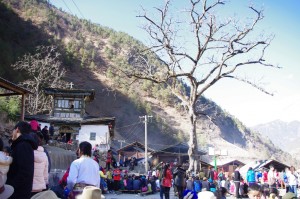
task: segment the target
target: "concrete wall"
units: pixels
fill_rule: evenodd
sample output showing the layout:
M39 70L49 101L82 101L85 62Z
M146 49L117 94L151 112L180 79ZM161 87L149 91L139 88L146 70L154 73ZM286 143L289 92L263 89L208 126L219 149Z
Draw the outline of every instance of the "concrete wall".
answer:
M77 139L79 142L79 143L83 141L87 141L91 143L93 148L96 144L108 144L106 149L104 150L108 150L110 146L109 145L110 142L109 131L108 125L82 125L80 131L79 129L79 134L77 138ZM96 133L96 135L95 140L90 140L90 137L91 133Z

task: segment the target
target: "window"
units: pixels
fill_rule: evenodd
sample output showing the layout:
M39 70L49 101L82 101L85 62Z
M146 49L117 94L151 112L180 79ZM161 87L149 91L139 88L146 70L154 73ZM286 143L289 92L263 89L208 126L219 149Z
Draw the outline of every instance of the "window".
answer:
M96 140L96 133L95 132L91 132L90 135L90 140Z
M59 99L60 100L55 100L55 106L59 108L69 108L69 100L65 100Z

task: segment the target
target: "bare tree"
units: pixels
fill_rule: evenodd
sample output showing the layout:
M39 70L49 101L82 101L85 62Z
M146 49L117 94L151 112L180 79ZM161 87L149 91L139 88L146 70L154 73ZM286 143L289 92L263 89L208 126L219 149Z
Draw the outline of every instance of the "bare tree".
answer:
M15 69L24 72L24 76L28 78L20 84L33 92L33 94L28 96L26 104L26 111L30 114L35 114L50 110L51 101L52 99L48 97L43 94L43 88L47 87L56 88L60 88L64 87L65 83L62 79L65 74L65 69L61 65L59 58L60 54L56 50L56 46L37 46L35 54L26 54L18 61L12 66Z
M249 5L249 11L254 17L248 22L240 23L232 18L223 19L216 15L218 9L225 4L225 0L217 0L213 1L201 0L189 0L189 8L175 15L182 17L182 21L177 20L171 10L171 1L167 0L163 8L155 8L155 14L151 17L145 10L138 17L143 18L147 24L143 27L147 32L150 37L151 43L149 48L139 51L133 48L129 54L129 62L132 67L122 71L128 76L134 78L148 80L166 85L172 92L176 96L180 99L185 108L190 121L189 136L189 170L196 170L198 167L196 159L198 150L196 128L197 112L199 113L197 106L197 101L203 93L221 79L226 78L234 79L248 84L271 96L273 94L262 88L260 84L248 78L243 78L235 72L240 68L244 68L253 65L258 65L264 67L278 67L266 62L264 57L265 51L274 37L271 35L257 35L256 39L254 29L263 18L263 10L259 10ZM178 82L185 81L190 87L190 91L188 94L178 89ZM159 63L154 61L158 59Z

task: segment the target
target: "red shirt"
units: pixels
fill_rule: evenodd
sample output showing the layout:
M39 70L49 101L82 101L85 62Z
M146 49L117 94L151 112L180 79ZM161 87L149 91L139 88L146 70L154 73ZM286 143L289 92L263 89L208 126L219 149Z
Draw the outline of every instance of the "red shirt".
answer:
M268 174L265 170L263 173L263 180L264 182L268 182Z
M107 153L107 160L106 161L107 163L111 163L112 156L111 153Z
M120 181L121 179L121 171L119 169L115 169L113 172L113 180Z

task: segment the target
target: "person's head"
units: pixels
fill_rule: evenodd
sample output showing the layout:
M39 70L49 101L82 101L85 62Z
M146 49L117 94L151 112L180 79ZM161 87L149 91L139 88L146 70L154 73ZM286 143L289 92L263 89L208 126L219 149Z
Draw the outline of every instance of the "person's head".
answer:
M270 188L270 195L273 194L276 196L280 195L279 194L279 193L278 189L274 188Z
M169 163L166 163L163 168L164 168L164 176L166 176L166 173L169 168L170 164L169 166Z
M291 172L294 172L295 171L295 167L293 166L291 166L290 169Z
M16 140L20 135L25 134L29 134L31 130L31 128L30 124L24 121L21 121L17 123L14 128L12 134L12 140Z
M220 191L221 196L226 196L227 190L226 188L222 187L221 186Z
M285 172L291 171L290 170L287 166L285 169Z
M90 157L91 156L92 146L89 142L85 141L83 143L82 141L79 145L79 153L80 157L81 155L85 155Z
M274 166L273 165L269 165L271 166L269 167L271 171L274 171Z
M262 193L265 198L268 197L269 197L270 193L270 189L268 184L264 184L263 186L262 184L261 190L262 188Z
M251 168L250 166L248 170L249 171L253 170L252 166Z
M250 199L260 199L262 194L261 187L259 185L255 184L254 184L248 187L248 195Z
M43 135L41 138L40 135L42 133L37 133L33 132L29 134L31 135L31 136L39 147L40 145L41 147L42 143Z

